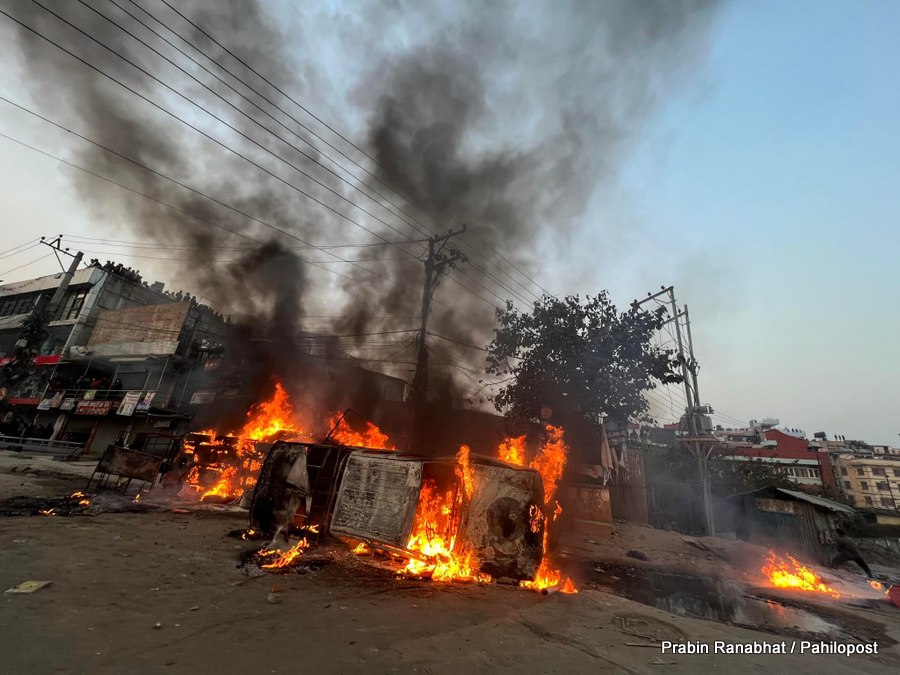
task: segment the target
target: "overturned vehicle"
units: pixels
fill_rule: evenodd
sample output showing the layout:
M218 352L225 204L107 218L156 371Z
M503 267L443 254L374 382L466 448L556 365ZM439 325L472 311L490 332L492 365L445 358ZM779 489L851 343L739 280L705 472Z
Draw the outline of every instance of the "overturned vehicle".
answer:
M448 578L532 580L541 564L544 544L544 492L541 475L535 470L476 455L464 446L456 457L436 458L327 443L316 444L278 441L268 451L255 486L250 511L250 527L257 532L285 540L292 528L301 528L379 550L407 560L407 571L427 570L437 579L446 574Z

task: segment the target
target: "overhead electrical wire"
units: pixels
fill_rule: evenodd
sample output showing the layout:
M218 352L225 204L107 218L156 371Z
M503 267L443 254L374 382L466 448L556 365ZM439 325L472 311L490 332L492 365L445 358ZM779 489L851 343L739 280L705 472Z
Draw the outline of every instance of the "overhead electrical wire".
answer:
M194 219L257 243L261 245L265 243L238 231L234 231L219 223L204 218L179 207L142 192L81 166L45 151L6 134L0 132L1 137L71 167L117 186L128 191ZM332 269L318 265L311 265L317 268L323 269L331 273L349 280L353 278Z
M174 115L160 106L156 104L137 92L123 84L122 83L96 68L68 50L67 50L45 36L19 21L5 12L3 13L1 9L0 12L20 25L41 37L55 46L61 49L86 65L99 72L106 77L123 86L130 91L144 100L165 112L170 115L174 116ZM65 23L77 30L102 46L108 50L111 51L121 58L125 60L134 67L135 67L144 72L149 76L162 84L171 90L171 88L166 85L145 71L137 66L132 62L130 60L126 59L117 53L101 43L92 37L88 35L69 22L59 16L42 5L38 2L34 3L40 6L53 15ZM175 116L177 120L178 119L203 135L217 143L222 146L226 149L234 153L255 165L255 163L245 157L239 153L219 142L215 139L209 136L195 127ZM512 290L505 286L498 279L485 270L473 264L473 266L485 276L495 282L500 287L507 291L511 291ZM299 240L300 241L307 244L311 248L316 248L324 252L328 252L327 249L332 248L342 247L345 245L324 246L318 246L311 244L307 242L303 242L303 240L296 237L288 233L282 232L285 234ZM20 144L42 153L59 161L65 161L48 153L38 150L33 147L23 143L11 137L3 135L4 137L12 141ZM471 282L472 281L481 288L495 297L502 303L503 299L498 295L476 280L470 277ZM340 216L348 220L354 224L361 227L370 233L383 239L383 237L381 237L370 230L350 219L344 214L337 212ZM406 242L394 242L384 241L383 244L373 244L376 245L403 245L409 243L415 243L411 240ZM196 216L178 208L155 199L153 200L171 208L176 208L174 209L179 210L187 215L191 216L196 218ZM334 262L346 262L350 263L355 262L369 262L374 261L380 259L376 259L360 260L359 261L353 260L347 260L339 259ZM141 196L153 199L147 195L138 192L114 181L110 181L119 186L141 195ZM486 302L493 305L493 303L470 289L463 284L459 284L478 297L479 297ZM373 217L403 236L401 232L370 213L366 212L369 215ZM130 158L127 158L118 153L107 148L104 148L105 150L110 151L127 160L131 161ZM89 171L87 172L100 178L106 180L110 180L105 177L100 175ZM312 198L314 200L333 211L335 210L328 205L321 202ZM147 167L141 167L154 172L162 177L169 178ZM69 165L79 169L84 170L83 168L68 162L65 162ZM324 261L306 261L312 264L320 264ZM357 208L362 208L352 202L350 202L341 196L346 201L352 205ZM527 302L521 295L515 294L517 298L523 301ZM56 124L55 123L45 118L41 118L52 124ZM272 174L263 168L256 165L262 170L272 175ZM221 202L217 202L224 206L228 207L229 206ZM247 214L241 214L247 217L253 218ZM183 185L181 186L187 189L192 189L188 187ZM346 245L348 247L358 246L356 245ZM241 233L233 232L231 233L241 235ZM303 194L307 194L302 191L303 190L298 190ZM252 241L256 241L249 237L246 237ZM221 120L213 115L213 117L220 121ZM81 137L90 142L90 139L86 139L85 137ZM6 100L13 105L18 105L11 102ZM505 273L499 265L498 268ZM69 130L63 129L71 133L74 133ZM309 175L304 172L300 172L305 174L303 175ZM290 185L296 189L296 186ZM201 106L197 106L204 110ZM226 122L226 126L230 126ZM210 222L209 224L216 225ZM372 244L364 244L367 245L374 245ZM26 110L26 112L32 112L27 110ZM406 250L402 252L407 253ZM363 210L365 213L365 209L360 209ZM188 101L192 103L194 101ZM143 257L149 257L148 255ZM55 126L60 126L59 124ZM194 105L197 105L195 102ZM459 283L457 279L457 283ZM277 176L274 177L278 178ZM22 106L16 106L21 107ZM252 140L253 139L247 139Z
M266 174L350 223L385 241L384 237L320 199L316 197L236 150L173 112L95 66L49 38L0 9L5 15L41 38L57 47L167 115L180 122L217 145L254 166ZM403 233L338 192L319 181L226 121L183 94L128 58L45 6L37 0L30 0L35 4L97 45L113 54L166 89L211 117L221 124L267 153L337 196L337 197L403 236Z
M8 257L12 257L27 250L29 250L39 245L41 241L38 239L31 239L29 241L2 252L0 255L0 259L4 259Z
M394 186L388 184L350 156L307 127L241 78L236 75L187 39L171 28L168 23L159 19L146 9L129 0L136 7L182 41L257 95L288 117L313 136L351 162L379 184L390 189L401 197L421 214L427 217L434 223L434 219L423 209ZM163 4L232 58L282 96L346 143L358 151L378 166L384 168L376 159L307 108L219 41L208 31L196 23L165 0L162 0ZM477 237L482 244L491 248L497 255L545 294L550 295L546 290L501 254L486 243L483 238ZM497 265L497 267L513 281L528 292L532 292Z
M307 195L302 190L261 166L225 144L210 136L190 123L185 121L127 85L109 75L51 39L17 19L0 8L0 13L45 41L71 56L88 67L174 118L211 140L225 149L252 164L267 174L272 176L301 193ZM0 99L53 125L65 131L97 146L117 156L143 168L180 186L241 214L272 229L301 242L310 245L306 241L296 235L292 234L232 207L210 196L165 175L141 163L45 117L0 95ZM380 239L386 244L392 243L387 239L342 213L323 203L329 209L348 221ZM480 299L496 308L496 305L462 283L457 279L453 279L456 283ZM250 240L262 243L242 233L232 231L225 227L211 222L194 215L189 214L193 217L209 223ZM119 185L153 200L185 213L187 212L150 196L119 184ZM393 244L413 259L418 258ZM363 266L359 268L369 273L374 273ZM23 145L28 145L10 137L6 137ZM100 175L85 169L77 167L99 177ZM44 153L60 161L64 161L48 153ZM335 257L339 257L332 253L328 253ZM347 276L334 272L340 276ZM65 163L76 166L69 162Z
M12 268L3 272L0 272L0 276L5 276L13 272L23 268L31 265L45 259L50 257L54 254L51 252L43 255L30 261Z
M83 0L77 0L83 5L96 14L111 23L182 72L229 106L265 131L271 134L355 190L378 203L373 197L323 164L317 159L276 134L268 128L226 99L205 83L187 71L171 59L124 27ZM128 16L171 47L198 67L239 96L247 103L254 107L319 154L343 170L355 180L359 179L348 171L267 111L250 98L243 94L133 14L113 0L106 0ZM145 9L133 2L132 4L159 23L167 30L177 36L192 47L191 43L163 24ZM417 223L408 221L399 213L386 209L422 234L434 234L427 230L418 228ZM246 87L277 108L272 102L231 73L229 73ZM311 134L316 135L286 112L282 112ZM374 194L393 205L388 198L372 189Z
M203 247L199 246L155 243L149 243L145 240L137 242L95 237L87 237L75 234L65 234L68 240L93 244L101 243L108 246L134 248L150 248L160 250L205 250L249 252L258 250L258 247L216 246ZM312 244L304 246L298 246L284 247L290 250L316 250L346 248L368 248L398 244L402 245L416 242L399 242L350 243L342 244Z

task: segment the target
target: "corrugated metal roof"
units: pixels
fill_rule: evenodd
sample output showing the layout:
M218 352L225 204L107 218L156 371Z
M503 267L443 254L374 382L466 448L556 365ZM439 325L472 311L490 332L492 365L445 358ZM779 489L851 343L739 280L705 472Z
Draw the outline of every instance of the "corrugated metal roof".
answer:
M58 288L65 273L61 273L0 285L0 295L6 297L14 295L40 291ZM74 274L70 284L74 286L79 284L94 283L100 279L101 270L95 280L93 276L100 268L92 267L78 269Z
M854 514L856 510L849 506L823 498L808 494L803 492L791 490L783 488L776 488L777 492L782 492L795 498L801 500L826 508L833 511L838 511L850 514Z

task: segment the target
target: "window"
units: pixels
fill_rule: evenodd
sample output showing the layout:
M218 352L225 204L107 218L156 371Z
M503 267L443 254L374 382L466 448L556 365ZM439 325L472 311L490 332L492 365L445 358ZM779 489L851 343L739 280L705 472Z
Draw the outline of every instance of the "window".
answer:
M885 507L893 509L895 505L895 503L893 499L888 497L882 497L881 500L881 505Z
M870 506L874 503L873 502L871 497L865 497L865 504L869 506Z
M896 477L900 477L900 469L896 468L894 468L893 471L894 476Z
M872 474L876 476L886 476L886 472L884 468L880 467L873 467L872 470Z
M849 480L845 480L844 483L844 489L847 490L852 490L853 488L852 484L851 486Z
M860 481L860 488L865 491L869 489L867 481Z
M64 320L69 320L76 319L84 305L88 292L87 290L76 290L71 292L67 295L62 313L60 318Z
M841 475L846 476L848 475L848 471L846 467L841 467L840 472L841 470Z
M864 468L860 467L856 468L857 474L859 476L865 475L865 471Z
M887 491L889 490L889 486L887 481L879 481L876 485L876 489L879 491Z
M32 311L40 298L40 294L27 294L29 295L20 296L17 300L12 313L15 315L28 313Z
M817 468L811 468L810 467L809 472L810 477L815 478L820 478L820 470Z

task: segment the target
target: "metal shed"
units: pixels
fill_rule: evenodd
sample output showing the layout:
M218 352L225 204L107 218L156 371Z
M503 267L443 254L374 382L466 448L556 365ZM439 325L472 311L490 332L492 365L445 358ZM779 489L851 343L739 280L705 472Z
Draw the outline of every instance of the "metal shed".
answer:
M766 487L751 492L734 495L727 499L733 505L734 531L740 539L791 552L822 564L828 564L831 556L831 546L836 539L835 530L839 522L855 515L855 509L843 504L795 490L773 487Z

